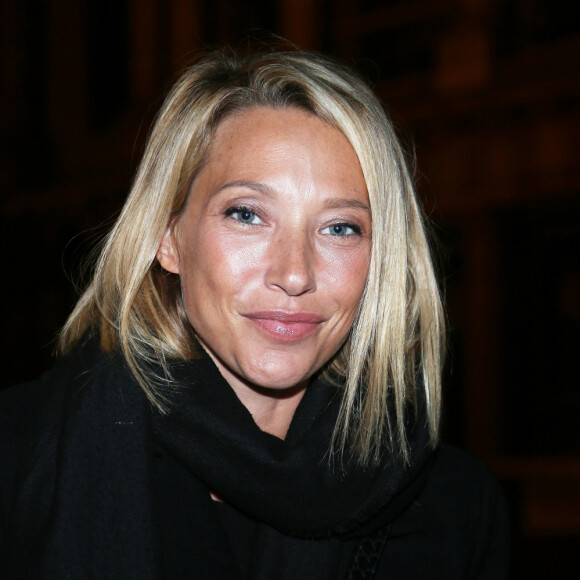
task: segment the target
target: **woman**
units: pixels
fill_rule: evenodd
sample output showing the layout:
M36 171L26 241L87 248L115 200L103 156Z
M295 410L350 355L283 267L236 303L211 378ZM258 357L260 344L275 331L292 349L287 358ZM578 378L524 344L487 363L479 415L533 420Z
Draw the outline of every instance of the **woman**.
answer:
M6 578L502 578L505 574L505 519L499 487L484 464L438 443L443 315L421 217L400 146L377 99L353 73L319 56L293 52L236 56L213 53L185 72L166 100L152 132L130 196L101 253L93 279L66 324L61 337L63 361L40 381L2 394L2 559Z

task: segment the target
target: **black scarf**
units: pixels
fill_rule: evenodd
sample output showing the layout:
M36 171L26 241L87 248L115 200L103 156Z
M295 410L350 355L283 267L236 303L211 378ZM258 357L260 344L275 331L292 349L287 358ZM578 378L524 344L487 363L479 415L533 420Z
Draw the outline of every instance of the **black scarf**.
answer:
M314 381L300 403L284 442L261 431L208 357L175 368L176 378L183 384L167 417L154 413L119 355L103 356L93 344L78 350L42 381L42 390L24 422L18 484L10 520L8 578L115 578L148 580L167 577L179 564L196 578L236 578L235 567L207 491L212 490L237 509L263 524L269 549L254 577L267 577L282 567L276 578L292 577L291 570L310 569L310 577L324 578L323 570L340 549L340 541L374 534L406 508L422 489L429 460L426 430L421 426L411 429L413 468L409 470L386 457L380 469L360 470L353 461L346 461L342 468L328 461L327 450L339 403L336 389ZM181 464L191 480L186 504L180 507L160 497L159 472L155 467L156 441ZM188 535L175 528L175 543L166 537L173 524L187 520ZM171 489L172 482L162 482L161 487Z
M382 526L394 516L399 504L393 500L408 487L417 485L417 474L429 455L426 429L411 429L413 469L406 468L386 453L380 466L362 470L351 457L343 463L328 456L330 439L335 425L340 403L340 390L315 380L308 388L296 411L285 440L281 440L260 430L209 357L204 355L199 359L176 370L179 384L188 385L181 390L167 416L153 415L154 434L164 448L173 455L221 498L255 520L266 523L287 534L305 538L348 537L363 537Z

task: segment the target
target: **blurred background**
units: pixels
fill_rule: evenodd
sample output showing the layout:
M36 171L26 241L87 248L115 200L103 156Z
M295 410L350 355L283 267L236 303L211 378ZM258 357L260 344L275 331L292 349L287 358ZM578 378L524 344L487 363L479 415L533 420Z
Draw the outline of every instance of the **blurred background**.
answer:
M53 364L54 339L74 302L82 261L107 230L124 201L153 117L171 83L201 49L226 44L235 46L276 33L303 48L331 53L359 69L382 98L417 169L418 188L438 242L441 277L449 310L450 334L446 377L445 438L488 459L503 482L511 509L514 538L514 578L573 578L580 567L580 396L577 359L580 355L580 97L580 19L572 1L552 0L108 0L0 0L0 238L4 254L1 302L3 373L1 387L31 379Z

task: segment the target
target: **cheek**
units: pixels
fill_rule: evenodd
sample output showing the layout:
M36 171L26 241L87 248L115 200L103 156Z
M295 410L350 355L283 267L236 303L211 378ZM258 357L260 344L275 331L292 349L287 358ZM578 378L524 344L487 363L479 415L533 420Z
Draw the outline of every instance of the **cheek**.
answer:
M265 244L250 240L244 240L224 238L214 245L212 269L218 263L223 275L227 276L231 281L244 280L248 280L255 276L255 272L263 265L266 248Z
M332 293L340 303L345 310L357 309L367 280L369 264L369 252L360 250L355 252L348 253L340 258L328 262L326 277L328 286Z
M251 281L257 279L256 272L263 261L263 248L254 243L240 243L240 240L232 240L230 236L217 234L211 235L201 235L191 245L192 250L185 258L186 266L188 271L184 281L184 291L191 302L210 299L214 303L234 293L238 294L252 287Z

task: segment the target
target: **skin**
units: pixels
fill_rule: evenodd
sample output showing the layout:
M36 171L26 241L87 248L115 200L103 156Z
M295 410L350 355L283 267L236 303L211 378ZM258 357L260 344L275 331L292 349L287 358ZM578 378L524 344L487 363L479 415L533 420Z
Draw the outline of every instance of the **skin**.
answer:
M238 113L226 118L217 129L206 165L195 179L184 212L166 231L157 256L163 268L180 276L186 311L202 345L260 428L283 439L296 408L313 374L321 368L343 344L353 323L367 278L370 255L371 219L367 189L358 158L344 135L309 113L296 109L273 109L264 107Z

